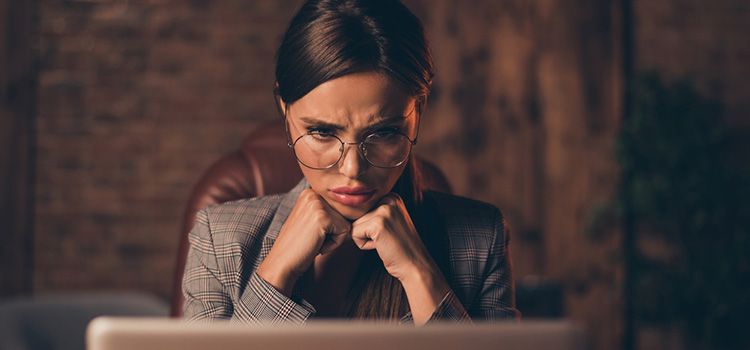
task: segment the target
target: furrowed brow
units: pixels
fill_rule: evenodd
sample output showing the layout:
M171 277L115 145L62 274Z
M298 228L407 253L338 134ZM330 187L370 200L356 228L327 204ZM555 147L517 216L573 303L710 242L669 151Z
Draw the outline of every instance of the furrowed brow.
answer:
M322 127L329 128L335 130L343 130L346 128L345 127L326 121L314 118L315 117L300 117L301 121L308 125L312 125Z
M314 117L300 117L301 121L308 125L313 125L321 127L330 128L330 129L340 131L345 129L345 127L340 125L335 124L328 121L318 119ZM396 116L380 120L366 127L368 130L380 127L386 125L402 122L408 118L405 116Z
M390 117L379 121L374 123L367 127L367 129L372 129L387 125L395 124L396 123L400 123L406 120L406 116L396 116L394 117Z

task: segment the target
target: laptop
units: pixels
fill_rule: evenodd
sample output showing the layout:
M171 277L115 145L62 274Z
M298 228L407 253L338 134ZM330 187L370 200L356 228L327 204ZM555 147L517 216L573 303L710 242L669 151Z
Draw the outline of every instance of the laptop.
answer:
M567 321L543 321L480 323L469 325L442 323L419 327L363 321L310 321L303 326L286 325L280 326L265 325L253 326L221 321L188 324L178 319L156 318L132 318L100 317L93 320L88 326L86 340L88 350L203 350L207 349L244 350L260 349L265 350L341 350L345 349L368 350L396 350L400 349L419 350L424 349L437 350L460 349L465 350L530 349L568 350L585 348L582 327Z

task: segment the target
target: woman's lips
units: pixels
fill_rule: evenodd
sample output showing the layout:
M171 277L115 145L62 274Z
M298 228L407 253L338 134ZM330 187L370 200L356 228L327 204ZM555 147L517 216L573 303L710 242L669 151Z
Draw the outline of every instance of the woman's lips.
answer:
M360 205L365 203L372 198L376 191L368 188L362 187L337 187L339 188L330 189L329 192L332 199L342 204L350 206L355 206Z

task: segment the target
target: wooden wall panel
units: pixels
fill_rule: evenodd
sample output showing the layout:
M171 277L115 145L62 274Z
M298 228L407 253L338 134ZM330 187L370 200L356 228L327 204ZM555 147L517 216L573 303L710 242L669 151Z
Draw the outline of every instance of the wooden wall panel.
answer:
M586 222L595 206L608 200L617 182L618 169L613 160L613 142L620 120L620 98L619 33L614 3L590 0L564 1L474 1L470 7L463 1L409 1L424 20L433 48L438 71L429 111L423 123L422 139L417 151L445 169L457 193L494 203L505 212L513 230L512 245L517 281L540 275L561 282L564 291L566 315L589 325L595 348L617 347L622 332L620 266L612 262L618 253L619 236L615 234L603 242L595 242L584 234Z
M0 221L2 225L0 229L0 297L30 293L33 274L32 256L33 252L33 232L32 228L33 206L33 140L34 90L35 78L33 48L34 41L33 24L33 2L2 0L0 4Z

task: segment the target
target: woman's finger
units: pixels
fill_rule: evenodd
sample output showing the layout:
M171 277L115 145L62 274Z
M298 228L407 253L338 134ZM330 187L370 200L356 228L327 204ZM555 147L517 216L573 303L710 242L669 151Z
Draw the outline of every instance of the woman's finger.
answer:
M349 239L350 235L349 236L350 230L346 228L337 232L333 231L330 233L326 233L324 241L320 249L320 254L326 254L329 252L333 251L337 248L347 240Z
M359 249L364 250L369 250L376 249L376 245L374 241L366 237L356 236L352 236L352 239Z
M320 249L320 254L325 254L336 249L349 239L350 239L351 226L350 226L347 221L346 225L339 224L338 226L335 225L330 227L326 233Z
M321 198L320 201L323 206L330 221L326 230L325 237L320 250L320 254L325 254L336 249L347 240L350 239L352 224L345 218Z
M375 212L370 212L361 217L352 224L351 235L354 242L361 250L371 250L376 248L375 240L374 239L379 229L377 223L378 220L373 220L376 216Z

